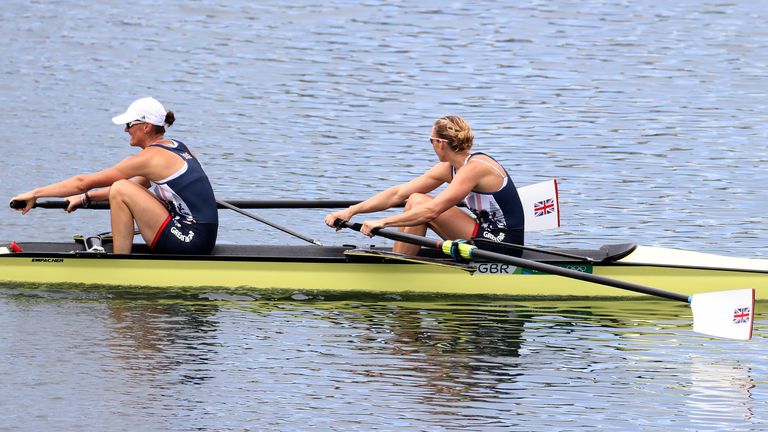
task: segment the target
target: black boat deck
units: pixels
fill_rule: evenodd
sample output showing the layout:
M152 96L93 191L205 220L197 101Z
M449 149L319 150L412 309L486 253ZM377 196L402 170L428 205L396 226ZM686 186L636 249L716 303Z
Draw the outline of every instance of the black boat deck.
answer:
M217 245L211 255L198 256L190 255L170 255L150 254L146 244L135 244L131 258L174 259L182 258L187 259L266 260L285 261L289 260L306 261L346 261L350 258L344 252L356 249L354 245L330 246L290 245ZM632 252L637 246L633 243L604 245L598 249L575 249L555 248L537 251L525 250L521 256L525 259L550 262L597 262L606 263L618 260ZM26 242L18 243L26 256L56 255L61 254L83 256L113 257L111 243L107 242L103 244L106 254L87 252L83 241L69 243L41 242ZM439 251L422 247L419 256L432 260L437 259L452 261ZM370 247L367 251L380 251L384 255L391 252L390 247ZM513 253L512 249L507 251L500 250L501 253ZM0 243L0 246L7 246L7 243ZM550 249L553 253L548 253Z

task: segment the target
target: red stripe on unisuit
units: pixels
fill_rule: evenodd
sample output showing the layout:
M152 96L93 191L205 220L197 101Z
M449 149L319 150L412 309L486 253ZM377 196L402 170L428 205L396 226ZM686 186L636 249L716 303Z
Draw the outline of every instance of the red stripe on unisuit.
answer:
M156 233L153 240L150 245L150 250L153 250L161 234L170 221L171 219L171 215L169 215L165 220Z

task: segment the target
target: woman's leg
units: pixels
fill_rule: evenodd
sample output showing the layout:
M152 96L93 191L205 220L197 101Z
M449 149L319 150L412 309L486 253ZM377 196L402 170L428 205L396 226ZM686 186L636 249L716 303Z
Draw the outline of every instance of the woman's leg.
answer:
M151 243L158 231L162 227L169 215L168 209L144 187L129 180L121 180L111 185L109 198L111 213L111 220L113 240L113 249L116 254L131 254L134 232L134 219L142 236L147 244Z
M453 207L448 210L427 224L401 228L401 232L422 236L426 234L427 226L437 233L442 239L470 239L474 230L475 224L475 219L466 212L457 207ZM395 242L393 249L394 252L412 255L417 255L420 247L409 243L399 242ZM422 194L413 194L408 199L406 206L404 210L406 211L415 206L422 205L434 199L428 195Z

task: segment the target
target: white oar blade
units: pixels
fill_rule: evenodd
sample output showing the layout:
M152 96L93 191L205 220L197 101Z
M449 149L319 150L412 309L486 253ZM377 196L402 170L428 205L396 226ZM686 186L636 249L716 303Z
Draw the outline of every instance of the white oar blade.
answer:
M693 331L700 333L718 337L745 340L751 339L754 319L754 288L737 290L713 292L693 295L690 303L694 318Z
M518 192L523 206L525 218L525 231L535 231L552 229L560 227L559 199L556 179L550 180L518 188Z

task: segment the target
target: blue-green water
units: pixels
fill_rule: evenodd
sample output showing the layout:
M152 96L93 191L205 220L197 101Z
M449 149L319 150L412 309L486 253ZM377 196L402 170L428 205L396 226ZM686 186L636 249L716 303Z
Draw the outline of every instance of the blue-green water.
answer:
M747 257L766 257L767 107L768 5L761 2L638 1L444 3L440 2L222 2L205 0L177 4L61 1L25 2L11 0L0 9L0 103L0 196L8 198L32 187L110 166L132 152L122 129L109 121L137 97L153 95L176 112L178 121L168 134L189 144L203 160L220 199L352 199L420 174L435 161L426 137L436 116L459 113L473 124L478 148L498 157L519 185L559 178L563 228L527 236L535 245L590 246L626 241ZM768 421L764 304L751 343L715 340L691 333L686 305L657 301L628 303L320 297L308 292L276 298L257 293L140 293L10 286L0 289L0 430L569 430L760 430ZM74 234L108 231L107 212L37 210L25 216L0 210L0 240L68 240ZM325 243L386 243L326 229L322 210L257 212ZM220 237L224 243L301 243L235 213L223 213Z

